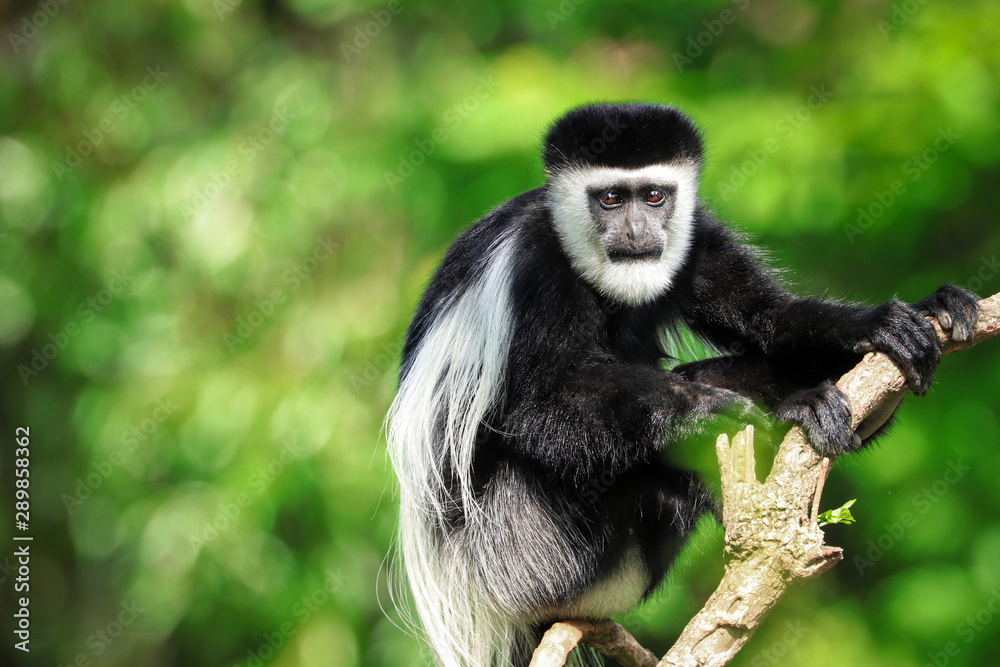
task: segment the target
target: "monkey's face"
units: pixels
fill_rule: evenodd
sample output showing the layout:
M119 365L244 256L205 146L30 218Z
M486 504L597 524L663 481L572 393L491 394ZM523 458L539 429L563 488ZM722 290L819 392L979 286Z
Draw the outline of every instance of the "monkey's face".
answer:
M626 180L605 188L590 188L587 193L591 211L601 244L611 262L654 262L660 259L665 245L667 228L676 205L676 183L660 184L654 182L635 184Z
M633 170L601 167L583 167L555 175L550 185L550 201L556 230L572 265L586 281L604 295L627 304L638 304L652 299L669 289L673 277L686 258L691 238L696 197L698 168L690 163L651 166Z

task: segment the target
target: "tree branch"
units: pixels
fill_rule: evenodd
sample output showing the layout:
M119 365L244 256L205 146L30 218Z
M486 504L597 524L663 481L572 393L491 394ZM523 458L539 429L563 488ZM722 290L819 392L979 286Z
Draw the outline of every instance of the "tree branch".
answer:
M729 663L791 583L821 574L842 559L841 548L824 546L824 536L817 523L820 494L834 459L817 455L800 427L791 428L779 448L771 473L763 484L756 481L751 427L729 440L724 434L718 438L717 451L722 471L726 550L730 558L721 583L700 612L688 624L675 644L659 663L659 667L720 667ZM905 377L890 359L883 353L870 353L837 383L851 403L852 425L863 438L878 428L900 401L907 390ZM979 302L979 321L969 342L953 342L932 319L945 355L1000 336L1000 293Z
M702 609L690 622L657 667L722 667L732 660L791 584L822 574L842 559L842 549L824 545L824 536L817 522L822 489L834 459L817 455L800 427L790 429L779 448L770 474L764 483L757 482L751 426L730 439L720 434L716 447L722 475L723 521L726 533L727 566L722 581ZM862 438L868 437L887 419L907 391L906 379L892 361L883 353L870 353L836 384L850 399L853 427ZM597 628L623 633L632 652L616 658L626 667L653 665L630 635L611 621L596 623L573 621L555 624L546 634L530 664L534 667L562 666L570 652L581 640L600 649ZM1000 293L979 302L979 319L970 341L951 341L932 318L945 355L1000 336Z
M606 655L613 657L623 667L655 667L657 659L653 653L644 648L620 625L610 620L606 619L598 622L575 620L555 623L545 634L541 642L534 652L529 667L546 667L564 664L572 650L582 641Z

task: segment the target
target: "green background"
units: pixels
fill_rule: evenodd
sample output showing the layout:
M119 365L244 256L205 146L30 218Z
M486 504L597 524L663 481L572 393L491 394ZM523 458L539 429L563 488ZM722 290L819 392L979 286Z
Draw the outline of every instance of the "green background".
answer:
M913 302L950 280L986 295L1000 290L997 188L1000 175L1000 5L992 0L649 2L337 2L329 0L15 1L0 5L0 424L2 460L2 662L30 665L426 665L419 643L397 628L385 577L397 501L379 427L394 392L401 338L422 288L450 241L489 208L544 181L537 150L546 125L568 108L592 100L644 100L677 104L698 120L710 149L701 192L708 203L765 247L798 291L877 303L896 295ZM846 548L846 562L786 596L735 665L983 665L1000 660L1000 589L1000 344L946 358L928 397L907 399L893 436L872 452L839 461L824 495L825 508L857 497L855 526L827 528L829 542ZM662 653L717 582L722 569L720 529L704 525L668 589L623 621L648 647ZM30 426L31 645L28 656L13 649L14 428ZM690 445L678 456L713 476L712 448Z

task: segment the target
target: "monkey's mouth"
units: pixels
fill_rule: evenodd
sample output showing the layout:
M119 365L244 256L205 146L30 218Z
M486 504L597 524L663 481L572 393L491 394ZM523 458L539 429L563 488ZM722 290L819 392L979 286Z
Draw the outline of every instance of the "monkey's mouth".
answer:
M646 250L632 249L607 249L607 255L610 261L615 263L622 262L654 261L659 259L662 253L662 248L655 248Z

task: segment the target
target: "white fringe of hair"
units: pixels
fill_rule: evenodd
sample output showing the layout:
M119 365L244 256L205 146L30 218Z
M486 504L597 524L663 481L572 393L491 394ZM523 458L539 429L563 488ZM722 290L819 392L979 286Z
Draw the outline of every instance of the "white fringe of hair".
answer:
M693 218L697 202L698 168L694 163L679 162L653 165L637 169L588 166L571 168L552 174L549 205L553 213L556 230L574 269L602 294L621 303L636 305L651 300L668 289L676 272L686 259L693 236ZM600 243L588 202L587 189L613 186L621 182L652 183L664 186L671 184L676 186L677 199L671 223L666 232L666 242L660 258L657 262L627 263L611 262Z
M507 657L514 643L527 640L525 629L497 608L496 590L491 591L476 550L493 509L480 506L474 498L471 475L477 435L486 415L501 399L511 334L511 273L516 237L510 232L492 246L473 284L453 297L437 316L419 345L387 417L388 450L400 484L399 540L407 576L424 633L439 663L445 667L487 666ZM456 534L447 536L446 514L455 507L448 500L449 482L441 470L443 454L449 456L466 525ZM415 623L400 611L411 626Z

